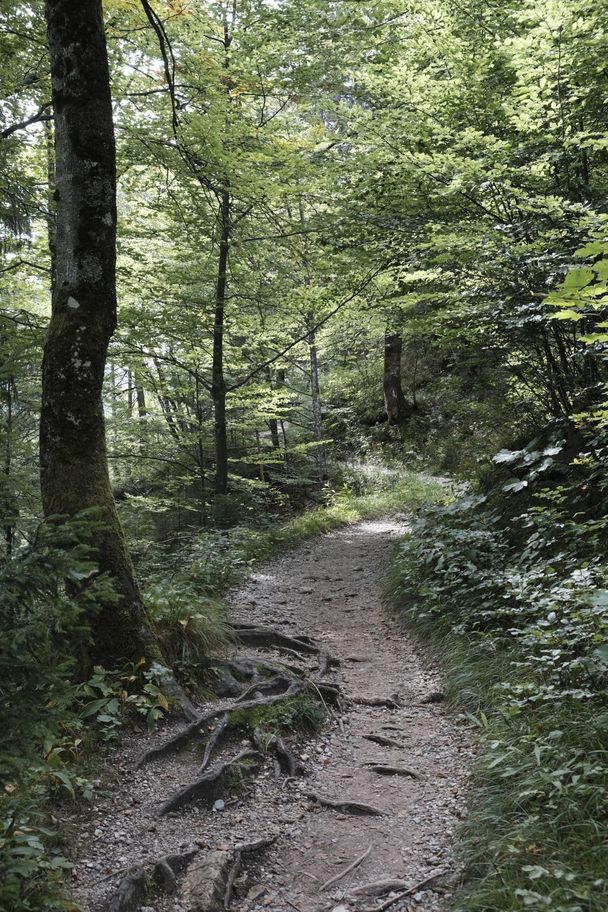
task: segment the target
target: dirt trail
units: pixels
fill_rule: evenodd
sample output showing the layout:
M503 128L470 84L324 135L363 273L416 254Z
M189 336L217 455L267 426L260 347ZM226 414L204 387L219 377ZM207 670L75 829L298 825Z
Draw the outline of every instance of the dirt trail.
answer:
M121 872L137 862L150 861L194 844L205 849L223 849L267 835L277 837L274 845L242 868L231 909L310 912L380 909L389 892L378 898L355 896L352 891L373 881L398 880L414 886L437 873L437 879L390 907L397 912L411 908L427 912L446 910L455 873L450 834L462 812L462 784L472 751L467 731L434 700L441 689L440 678L416 644L407 639L381 603L381 591L392 545L405 528L396 522L367 522L314 539L258 571L230 598L235 622L266 624L286 633L310 635L341 661L331 675L349 699L341 712L333 711L322 731L311 739L296 735L295 748L308 773L302 778L276 777L268 763L243 795L225 794L225 808L217 813L195 806L159 819L155 815L160 802L191 780L200 762L200 747L164 759L133 773L133 761L142 749L141 737L122 747L115 757L118 787L97 800L92 812L76 822L84 857L78 858L76 897L95 912L108 909ZM363 802L384 811L384 816L356 816L318 805L307 796L311 793L329 799ZM194 912L195 904L180 894L147 901L147 912ZM372 765L396 767L414 774L387 775L371 770ZM389 700L389 706L370 706L355 702L358 698ZM346 877L336 877L367 852L366 856ZM150 739L156 742L167 736L166 730Z

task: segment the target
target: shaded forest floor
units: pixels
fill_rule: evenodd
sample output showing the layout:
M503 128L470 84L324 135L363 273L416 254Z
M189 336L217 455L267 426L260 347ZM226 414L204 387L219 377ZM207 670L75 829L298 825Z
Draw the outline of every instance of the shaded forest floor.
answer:
M225 780L206 802L190 803L159 818L161 803L197 778L204 747L200 738L189 741L183 749L134 769L142 751L162 742L185 726L183 722L169 722L155 735L131 737L112 751L108 773L110 783L90 809L71 820L76 836L75 899L93 911L127 908L128 900L155 912L192 912L224 905L227 878L235 877L229 896L232 909L313 912L341 907L355 911L379 909L409 888L427 882L390 906L397 911L411 908L436 912L446 908L457 875L452 850L452 830L463 812L462 790L473 747L466 729L446 712L439 698L442 682L418 644L409 639L381 603L381 595L392 545L406 528L397 521L368 521L318 537L259 569L229 598L234 623L263 625L317 643L321 652L305 655L243 645L235 653L259 663L289 663L296 674L312 676L325 655L334 658L322 680L339 685L343 697L313 734L301 732L287 714L275 718L304 775L282 775L268 751L253 774ZM133 866L153 864L165 856L181 856L168 894L158 894L145 879L141 896L125 876ZM217 752L220 761L252 746L237 725ZM322 805L314 797L371 806L383 814L357 815ZM255 845L260 839L274 841L258 851L243 853L239 870L229 864L241 845ZM355 894L358 888L388 880L403 883L374 888L371 894ZM122 879L123 898L119 902L116 894ZM387 705L367 705L370 699Z

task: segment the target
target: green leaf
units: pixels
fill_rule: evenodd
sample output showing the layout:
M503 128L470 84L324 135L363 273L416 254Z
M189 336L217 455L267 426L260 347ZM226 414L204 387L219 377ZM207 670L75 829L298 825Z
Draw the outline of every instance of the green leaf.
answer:
M58 780L59 780L69 794L70 794L73 799L75 796L72 780L68 773L62 770L53 770L53 776Z
M595 280L595 271L590 267L575 267L570 270L565 277L562 286L566 291L583 288Z
M567 320L578 321L584 318L584 314L571 309L566 310L562 310L555 314L553 314L551 318L557 320Z
M81 713L82 718L88 718L94 715L103 709L106 709L108 706L108 700L104 697L91 702L85 707Z

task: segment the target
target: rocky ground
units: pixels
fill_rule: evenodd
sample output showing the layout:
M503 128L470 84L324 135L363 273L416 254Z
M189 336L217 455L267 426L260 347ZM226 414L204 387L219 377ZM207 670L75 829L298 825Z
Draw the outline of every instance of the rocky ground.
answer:
M183 745L136 768L143 753L186 731L186 723L173 721L152 736L138 735L125 740L109 757L112 787L100 790L91 809L71 822L77 834L74 899L91 912L123 912L141 907L148 912L203 912L228 907L238 912L332 912L372 912L376 910L443 912L457 878L452 851L452 830L463 812L462 789L472 752L469 731L442 706L440 677L416 642L408 639L380 600L390 548L405 529L398 522L367 522L317 538L260 569L230 598L234 624L270 628L296 638L304 650L246 642L235 651L237 659L289 668L289 677L254 684L241 700L282 699L282 691L307 675L315 692L333 705L336 685L340 690L339 706L330 705L326 722L315 735L287 731L282 736L289 753L283 756L275 742L252 744L249 733L235 731L218 746L203 777L205 790L193 796L183 790L199 780L205 741L223 719L219 712ZM240 751L255 752L209 787L208 776ZM176 807L159 817L164 801L178 793ZM237 696L218 704L234 706ZM210 703L198 711L217 711Z

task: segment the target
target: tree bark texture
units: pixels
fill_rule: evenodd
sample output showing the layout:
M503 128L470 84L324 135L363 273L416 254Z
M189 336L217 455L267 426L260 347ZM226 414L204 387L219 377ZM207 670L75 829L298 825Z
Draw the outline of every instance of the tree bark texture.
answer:
M114 503L108 471L102 392L108 345L116 325L115 251L116 233L116 181L115 148L107 55L100 0L45 0L55 119L55 172L57 215L52 313L44 348L40 432L42 500L45 516L71 516L91 507L99 524L93 537L99 569L112 577L119 597L118 605L102 605L91 621L93 635L92 658L105 661L149 652L153 639Z
M411 410L403 393L401 379L402 339L399 333L387 331L385 335L384 358L384 394L385 406L389 424L402 425L411 417Z

